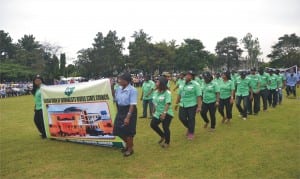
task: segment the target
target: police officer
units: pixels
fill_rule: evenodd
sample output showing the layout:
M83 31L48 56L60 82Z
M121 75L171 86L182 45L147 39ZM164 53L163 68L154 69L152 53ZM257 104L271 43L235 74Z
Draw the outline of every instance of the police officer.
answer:
M189 140L192 140L194 137L195 122L195 118L196 112L200 112L201 108L201 96L202 92L201 91L200 86L195 80L194 82L195 73L192 71L188 71L186 74L185 79L185 83L183 87L179 89L176 102L174 103L176 104L175 109L176 110L178 109L178 105L180 106L179 111L179 118L183 125L187 128L187 132L186 135Z
M215 129L216 121L216 117L215 115L216 111L216 107L220 105L219 104L220 98L219 100L220 90L219 85L215 82L213 82L213 77L210 72L206 72L202 74L205 82L203 85L202 90L202 102L203 100L201 111L200 113L202 117L205 122L204 128L208 128L207 127L209 123L209 120L207 116L207 112L209 111L211 124L211 127L209 131L213 132Z
M136 133L137 107L136 109L137 101L137 90L130 84L131 80L131 76L129 73L125 73L119 76L119 83L120 87L116 91L115 98L118 105L118 108L117 113L114 124L114 135L118 136L124 140L126 144L126 148L122 150L124 156L126 157L131 155L134 153L133 148L133 139Z

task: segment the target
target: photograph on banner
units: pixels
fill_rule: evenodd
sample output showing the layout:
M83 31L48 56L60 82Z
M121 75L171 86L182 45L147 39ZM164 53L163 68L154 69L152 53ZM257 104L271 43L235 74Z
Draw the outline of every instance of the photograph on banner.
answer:
M56 137L65 137L96 138L110 139L114 138L113 133L113 125L109 108L107 102L96 102L92 103L88 103L68 104L49 104L47 108L48 110L48 119L49 125L50 135Z

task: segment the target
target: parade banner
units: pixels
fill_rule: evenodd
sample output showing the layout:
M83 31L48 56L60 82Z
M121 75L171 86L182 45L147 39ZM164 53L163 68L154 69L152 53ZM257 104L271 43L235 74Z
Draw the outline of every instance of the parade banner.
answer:
M66 84L62 85L44 86L41 87L43 106L43 111L44 121L47 137L48 138L88 144L99 145L113 147L123 147L124 143L122 139L113 135L113 127L116 110L113 101L111 87L109 79L98 80L89 82Z

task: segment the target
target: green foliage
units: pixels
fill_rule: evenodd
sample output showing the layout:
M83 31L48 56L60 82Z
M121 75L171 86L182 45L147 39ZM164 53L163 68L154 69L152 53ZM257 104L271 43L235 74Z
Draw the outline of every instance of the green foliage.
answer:
M267 56L271 58L271 62L270 65L274 67L290 67L294 65L296 65L300 66L300 37L295 34L291 34L289 35L285 34L285 35L279 38L277 43L276 44L272 46L272 53Z
M204 51L204 46L200 40L196 39L185 39L183 44L182 42L181 46L176 50L176 68L181 71L182 70L186 71L187 70L202 71L204 67L208 66L207 65L207 61L206 56L207 58L207 53L208 52Z
M0 81L14 81L27 80L31 78L31 77L35 75L31 68L27 67L26 66L14 63L10 63L6 62L7 63L1 63L0 68Z
M258 38L253 39L252 37L253 37L251 33L247 33L245 37L241 40L244 45L244 48L247 49L248 56L250 64L249 66L250 68L255 67L257 68L258 66L258 56L262 54Z
M59 64L60 71L60 75L65 76L66 74L65 75L66 63L66 55L67 54L64 53L60 54L60 66Z
M12 42L12 38L9 36L10 35L2 30L0 30L0 60L2 60L6 58L9 58L10 59L14 57L16 48L14 44Z
M242 49L240 49L238 43L237 38L233 37L227 37L220 41L218 42L215 50L220 61L224 63L222 64L225 64L228 70L230 70L233 68L238 68L239 66L240 61L240 57L242 53Z
M107 76L111 75L115 71L120 71L124 65L123 55L122 52L123 48L123 44L125 41L125 37L119 38L117 35L116 31L109 31L105 38L102 33L98 32L94 40L93 47L94 48L82 49L78 52L77 60L75 64L78 68L80 73L83 76L90 78L93 78L101 76Z

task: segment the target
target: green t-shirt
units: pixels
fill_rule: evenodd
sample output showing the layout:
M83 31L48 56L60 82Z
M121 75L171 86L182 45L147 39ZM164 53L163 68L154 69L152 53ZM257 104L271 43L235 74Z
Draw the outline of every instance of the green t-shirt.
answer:
M203 86L204 80L199 78L200 77L195 77L195 81L200 85L200 88Z
M203 86L202 90L203 94L203 102L209 104L207 103L212 103L216 102L216 93L219 92L220 92L220 90L219 86L216 82L212 81L211 82L207 84L208 83L204 83Z
M119 88L119 84L117 82L114 86L114 90L117 90Z
M216 78L213 80L217 85L221 85L219 84L224 80L221 78Z
M260 74L260 90L262 90L267 89L270 79L270 78L269 74L264 72L261 76Z
M155 83L151 80L147 80L149 81L144 81L142 86L143 96L143 100L148 100L152 99L153 93L152 91L150 95L149 93L150 91L155 89Z
M230 80L226 81L226 82L222 80L219 85L220 91L220 99L226 99L230 97L233 90L235 90L234 82Z
M236 82L236 80L240 77L238 73L233 73L235 74L231 74L231 82L232 80L235 84Z
M271 76L270 74L270 83L268 87L268 89L273 90L278 88L278 79L276 78L278 78L276 74L272 74Z
M281 74L277 75L278 79L277 77L278 83L278 87L281 88L283 87L283 81L287 80L286 79L285 75Z
M179 78L176 83L176 86L178 86L178 88L182 88L185 82L185 79L181 79Z
M195 81L193 80L187 83L184 83L184 85L180 90L179 88L178 94L181 97L180 102L180 106L183 107L192 107L196 105L198 101L197 98L198 97L202 95L202 90L201 92L200 85Z
M169 90L165 90L167 91L161 93L157 90L156 90L153 95L153 103L155 107L155 111L154 116L155 117L158 119L159 119L161 114L164 112L165 106L167 104L169 104L169 108L168 109L167 114L171 116L175 116L174 115L171 104L172 102L172 96L170 91Z
M40 88L38 88L34 96L35 108L37 110L43 109L42 108L42 101Z
M248 77L246 77L243 79L240 77L236 79L236 84L237 88L236 86L237 91L236 92L236 96L247 96L249 95L250 85L250 81Z
M260 76L256 74L254 75L249 75L248 77L250 80L250 86L252 89L254 93L255 91L255 93L259 91L260 89L258 87L260 83Z

